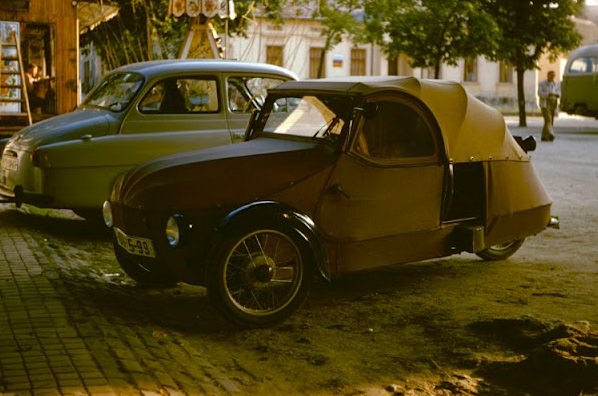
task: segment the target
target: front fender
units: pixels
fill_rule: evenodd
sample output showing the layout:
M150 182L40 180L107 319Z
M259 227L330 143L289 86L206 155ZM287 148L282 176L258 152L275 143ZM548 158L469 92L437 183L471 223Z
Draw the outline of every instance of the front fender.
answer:
M327 256L323 248L317 227L311 218L289 206L279 202L273 201L256 201L240 207L228 213L216 227L215 230L217 234L222 235L229 227L244 226L256 223L263 219L276 220L289 225L301 235L309 246L313 256L313 260L321 277L330 282L330 270Z

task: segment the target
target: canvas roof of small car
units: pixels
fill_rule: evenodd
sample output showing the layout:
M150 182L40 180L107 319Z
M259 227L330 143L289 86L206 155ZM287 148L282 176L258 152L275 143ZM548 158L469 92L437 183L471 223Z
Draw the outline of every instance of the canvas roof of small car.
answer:
M490 160L520 159L529 160L528 156L511 135L501 113L485 104L464 90L462 85L451 81L420 79L413 77L390 77L364 77L336 78L295 81L288 81L270 90L271 94L292 93L324 93L362 96L387 91L399 91L420 100L429 108L436 120L443 136L445 148L448 158L454 162L470 162Z
M268 64L228 60L188 59L171 59L165 60L148 61L135 63L122 66L113 70L113 72L137 72L151 78L157 75L164 75L182 73L190 73L199 71L203 72L248 73L254 74L261 73L273 74L285 76L290 79L297 79L297 76L292 72L284 68Z

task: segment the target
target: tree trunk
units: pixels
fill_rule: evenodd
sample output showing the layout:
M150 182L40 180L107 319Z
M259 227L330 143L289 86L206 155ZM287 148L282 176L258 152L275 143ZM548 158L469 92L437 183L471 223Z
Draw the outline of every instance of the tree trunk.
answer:
M398 55L389 55L388 60L388 74L389 76L393 76L398 75Z
M324 74L324 70L326 54L327 50L324 46L321 50L321 54L318 66L317 77L317 78L321 78L325 77Z
M324 68L326 59L326 54L330 49L332 47L331 42L332 44L333 35L334 33L329 32L326 37L325 45L324 46L321 51L321 56L319 62L317 76L317 78L321 78L325 77L324 74Z
M521 66L516 66L517 82L517 97L519 116L519 127L527 127L526 116L526 111L525 104L526 104L524 88L524 77L525 69Z
M435 79L439 79L440 78L440 74L441 64L440 62L436 62L435 66L434 67L434 77Z
M152 25L149 13L148 13L146 9L146 54L147 60L152 60L153 56L152 55L153 52L152 47Z

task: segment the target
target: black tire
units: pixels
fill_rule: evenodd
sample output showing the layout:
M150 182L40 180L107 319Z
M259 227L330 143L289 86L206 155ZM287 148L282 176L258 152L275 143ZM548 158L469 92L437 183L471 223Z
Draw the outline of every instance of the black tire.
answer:
M490 261L502 260L506 259L514 254L521 247L525 240L526 239L519 239L510 242L498 245L494 245L476 253L479 257L485 260Z
M167 274L157 271L128 256L119 251L123 248L121 248L115 244L115 255L123 271L136 282L138 286L145 288L168 288L175 287L177 282Z
M274 223L260 226L247 226L227 232L216 246L206 276L209 299L225 318L243 327L264 327L284 320L300 307L305 300L311 285L313 270L312 256L307 243L296 230L286 225Z

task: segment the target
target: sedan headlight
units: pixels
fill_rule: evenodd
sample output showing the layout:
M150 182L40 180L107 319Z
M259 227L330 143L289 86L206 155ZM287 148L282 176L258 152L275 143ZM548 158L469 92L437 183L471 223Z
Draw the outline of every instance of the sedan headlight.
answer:
M110 229L113 225L113 221L112 210L111 205L109 201L105 201L102 207L102 212L104 224Z
M192 225L188 222L185 219L182 215L178 214L174 214L168 218L165 228L165 233L168 244L172 247L180 246L182 242L186 239L192 228Z

